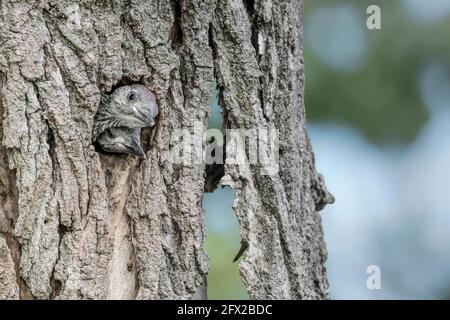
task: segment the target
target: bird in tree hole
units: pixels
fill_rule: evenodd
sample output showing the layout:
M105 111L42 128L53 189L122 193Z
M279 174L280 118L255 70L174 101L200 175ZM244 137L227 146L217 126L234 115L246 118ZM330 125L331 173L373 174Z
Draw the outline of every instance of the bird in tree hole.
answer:
M132 85L117 87L110 95L102 95L100 106L94 118L94 124L92 137L92 141L98 144L103 151L115 153L124 153L138 155L141 159L145 159L145 154L140 143L140 134L141 128L154 126L155 122L155 118L158 114L158 108L155 96L146 86L137 84Z

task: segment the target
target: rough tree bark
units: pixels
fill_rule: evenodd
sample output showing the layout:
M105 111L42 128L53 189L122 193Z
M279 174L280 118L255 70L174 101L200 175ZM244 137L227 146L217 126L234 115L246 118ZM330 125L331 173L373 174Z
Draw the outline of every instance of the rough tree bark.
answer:
M251 298L315 299L328 297L328 287L324 265L326 253L318 210L332 200L314 166L313 154L306 134L303 97L304 76L301 43L301 0L148 0L22 1L0 0L0 202L0 298L21 299L153 299L202 298L209 262L204 247L204 213L201 206L205 180L204 164L178 165L171 161L171 133L174 128L191 128L196 120L206 130L212 83L218 83L225 128L263 128L274 126L280 131L280 169L277 175L266 176L250 166L244 168L226 164L222 184L232 185L236 192L234 208L241 226L241 237L249 245L239 268ZM151 134L144 130L142 140L148 159L141 161L132 156L99 154L91 144L91 130L101 93L112 91L116 86L136 82L144 83L156 93L160 107L158 124Z

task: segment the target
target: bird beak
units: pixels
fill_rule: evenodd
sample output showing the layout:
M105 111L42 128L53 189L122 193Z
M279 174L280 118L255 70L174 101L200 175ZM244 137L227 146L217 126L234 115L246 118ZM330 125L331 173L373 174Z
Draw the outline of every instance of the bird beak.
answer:
M139 143L133 140L130 146L128 146L128 150L133 154L136 155L142 160L146 159L146 156L142 148Z
M154 120L152 116L151 112L142 112L138 110L136 113L138 119L143 122L146 126L151 127L154 125Z

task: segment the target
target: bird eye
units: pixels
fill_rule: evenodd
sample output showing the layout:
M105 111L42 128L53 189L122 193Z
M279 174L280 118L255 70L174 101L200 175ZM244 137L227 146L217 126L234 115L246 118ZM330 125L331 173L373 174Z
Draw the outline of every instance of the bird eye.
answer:
M129 93L128 98L129 101L133 101L135 98L135 94L136 93L133 92Z

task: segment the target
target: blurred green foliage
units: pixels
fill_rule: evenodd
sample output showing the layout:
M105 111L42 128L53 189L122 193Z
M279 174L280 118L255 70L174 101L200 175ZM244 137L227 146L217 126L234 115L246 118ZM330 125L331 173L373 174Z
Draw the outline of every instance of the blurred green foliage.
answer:
M210 234L207 238L205 243L207 252L210 259L210 271L208 275L208 299L250 299L240 278L238 267L238 263L233 263L232 261L239 248L239 241L237 246L230 246L229 241L231 240L239 240L239 238L234 237L230 237L230 234L221 235L215 234Z
M235 196L230 187L216 189L212 194L205 194L203 198L203 207L206 213L206 222L207 236L205 242L205 246L209 257L210 267L208 278L208 299L248 299L248 295L239 275L238 262L234 263L232 261L240 247L239 225L232 208Z
M308 19L313 12L325 6L335 6L344 4L353 6L361 13L361 26L368 47L365 62L360 69L353 72L339 72L323 64L310 49L306 40L305 45L305 98L308 120L315 121L329 120L351 126L357 129L373 143L381 145L401 144L411 142L416 136L428 118L428 114L419 95L417 79L424 65L432 58L447 58L450 47L450 19L435 24L419 23L407 15L400 1L385 0L381 1L366 1L306 0L304 8L305 33L308 27ZM366 8L374 2L381 7L382 30L368 30L365 25L367 17Z

